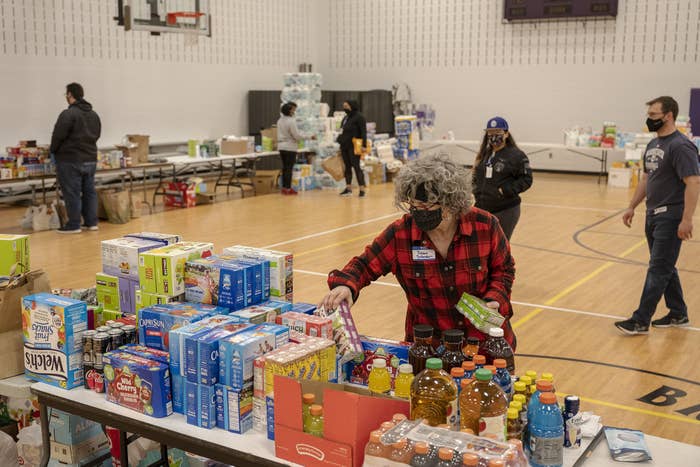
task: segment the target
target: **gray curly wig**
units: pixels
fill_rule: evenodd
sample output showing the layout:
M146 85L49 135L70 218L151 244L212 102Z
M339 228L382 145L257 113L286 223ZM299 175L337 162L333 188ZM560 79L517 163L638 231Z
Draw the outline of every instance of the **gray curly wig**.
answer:
M420 188L421 193L424 189L427 198L426 202L439 204L445 209L457 214L466 213L471 206L471 183L472 175L470 170L456 164L445 154L435 154L422 157L407 164L400 171L395 181L395 206L404 211L407 211L406 203L416 200L416 191Z

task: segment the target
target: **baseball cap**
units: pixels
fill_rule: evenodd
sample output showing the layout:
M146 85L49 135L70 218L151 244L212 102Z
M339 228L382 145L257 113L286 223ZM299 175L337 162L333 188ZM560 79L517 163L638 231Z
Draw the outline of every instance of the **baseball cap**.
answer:
M487 122L486 129L501 129L506 131L509 129L507 121L503 118L497 116L492 118Z

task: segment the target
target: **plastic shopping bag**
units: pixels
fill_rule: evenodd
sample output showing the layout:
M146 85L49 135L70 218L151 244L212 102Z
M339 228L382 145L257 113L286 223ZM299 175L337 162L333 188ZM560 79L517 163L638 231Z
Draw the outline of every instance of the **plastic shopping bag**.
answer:
M17 445L14 441L11 436L4 432L0 431L0 465L10 467L18 467L18 456Z
M18 434L17 451L19 463L24 467L39 467L40 465L43 451L42 434L40 425L34 424L22 429Z

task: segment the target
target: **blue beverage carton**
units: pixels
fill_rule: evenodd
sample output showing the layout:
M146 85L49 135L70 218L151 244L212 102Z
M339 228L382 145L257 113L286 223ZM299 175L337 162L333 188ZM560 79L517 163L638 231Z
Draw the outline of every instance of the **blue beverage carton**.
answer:
M103 433L100 424L66 412L55 409L49 410L49 432L53 442L68 445L77 445Z
M253 268L253 301L249 304L256 304L268 299L270 295L269 278L270 263L266 260L249 258L251 259L239 259L235 261L242 265ZM267 271L267 277L264 275Z
M173 412L185 415L186 386L186 378L179 374L173 372L171 375L172 392Z
M279 310L278 314L282 314L289 311L293 311L293 304L282 300L272 299L263 302L258 305L260 306L277 309Z
M306 314L312 315L316 309L316 305L308 303L298 302L294 303L290 311L293 311L301 313Z
M196 382L202 384L209 384L208 381L213 380L211 384L215 384L218 378L219 364L219 340L225 338L252 327L249 323L228 323L216 327L202 334L198 334L194 336L185 337L184 342L185 349L184 374L188 382Z
M208 258L199 258L188 261L185 265L185 296L188 301L193 302L218 305L232 309L239 309L245 307L245 285L244 266L224 261L219 257L213 256Z
M252 383L248 383L240 390L236 390L228 386L216 384L216 427L235 433L242 434L253 428L253 388Z
M138 323L139 333L139 342L143 345L161 350L169 350L169 332L173 329L177 329L186 325L200 320L217 312L199 310L186 304L186 306L176 306L176 304L163 304L142 309L139 313Z
M279 308L264 307L259 305L254 305L231 313L231 316L235 316L253 324L262 324L266 322L275 323L276 319L279 314Z
M271 323L262 323L264 324L257 325L254 329L258 330L271 333L275 335L275 348L279 348L281 346L285 344L289 341L289 328L286 326L278 325Z
M186 420L188 424L210 429L216 427L217 416L216 415L216 387L192 383L188 381L186 384Z
M212 316L221 314L226 315L230 313L230 310L226 307L209 304L186 302L170 302L156 305L152 305L159 308L169 310L195 311Z
M184 377L186 375L185 368L185 339L205 334L218 327L228 324L235 324L245 322L241 319L233 316L225 315L214 315L176 329L172 329L169 334L169 347L171 371Z
M107 352L103 357L106 400L153 417L160 418L172 415L172 402L170 372L167 364L154 360L147 359L122 351Z
M219 343L220 367L219 382L238 390L242 389L246 383L251 382L253 378L253 363L255 359L274 349L276 338L274 334L257 330L249 330L224 339Z
M83 384L82 351L82 334L88 328L87 306L85 302L57 296L46 293L40 293L22 297L21 318L24 344L23 349L25 373L28 378L66 389L71 389Z
M227 262L220 272L219 289L219 303L223 306L225 306L232 310L239 310L246 307L248 286L247 277L244 266Z
M158 361L165 364L169 364L169 353L166 351L155 349L148 347L136 344L128 344L119 348L118 350L134 355L144 358L153 360Z

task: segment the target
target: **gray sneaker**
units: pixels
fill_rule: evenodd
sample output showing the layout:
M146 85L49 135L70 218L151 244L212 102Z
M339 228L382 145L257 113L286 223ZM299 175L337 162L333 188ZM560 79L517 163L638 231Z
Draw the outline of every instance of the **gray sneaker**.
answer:
M684 327L689 326L690 322L687 316L678 318L673 317L669 314L662 318L652 321L651 325L657 328L680 327Z
M627 335L631 335L648 334L649 327L642 324L632 318L614 323L618 330Z

